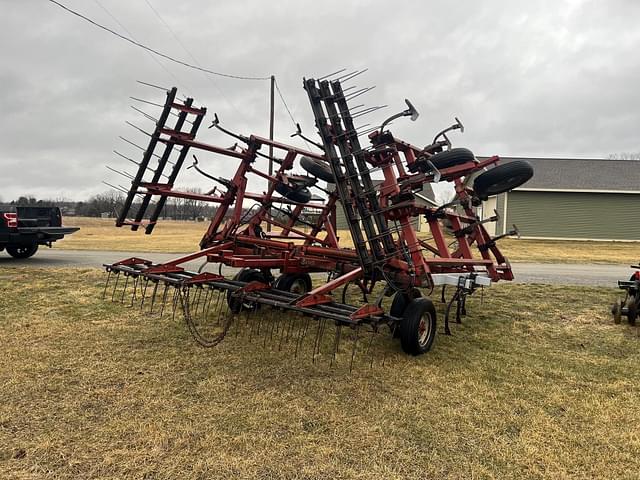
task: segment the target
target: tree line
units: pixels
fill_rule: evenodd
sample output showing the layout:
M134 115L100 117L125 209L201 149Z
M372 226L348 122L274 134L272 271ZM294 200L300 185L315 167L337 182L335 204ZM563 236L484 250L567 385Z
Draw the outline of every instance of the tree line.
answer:
M39 199L31 195L24 195L6 203L13 205L48 206L55 206L60 207L64 216L103 217L116 217L122 209L126 198L124 193L116 191L108 191L103 193L97 194L84 201L73 201L64 198L48 199ZM199 200L179 198L167 198L160 219L194 220L204 217L211 217L217 209L216 205ZM137 197L127 217L135 217L141 198ZM200 189L193 188L186 191L196 193L201 193ZM154 210L152 203L147 210L147 216Z

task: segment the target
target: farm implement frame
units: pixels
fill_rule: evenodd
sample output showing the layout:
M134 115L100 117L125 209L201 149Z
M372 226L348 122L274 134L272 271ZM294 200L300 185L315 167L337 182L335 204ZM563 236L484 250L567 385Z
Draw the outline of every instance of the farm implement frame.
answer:
M466 148L453 148L446 133L463 127L459 121L438 134L430 145L421 149L397 138L385 127L395 118L419 116L408 100L407 109L385 120L380 126L363 132L354 126L354 119L375 109L350 106L348 102L363 91L346 92L339 79L304 79L304 85L322 144L311 141L319 149L317 153L254 135L243 136L222 128L216 114L211 127L234 137L236 143L228 149L195 140L207 109L195 107L191 98L178 102L176 88L168 90L158 119L144 114L156 124L140 162L136 174L127 176L132 181L115 225L152 233L169 196L214 203L218 206L196 252L158 265L141 258L130 258L105 266L108 276L104 295L124 301L127 292L152 310L159 303L160 314L170 302L174 316L179 307L195 339L204 346L214 346L224 338L235 316L258 313L262 307L304 316L307 332L309 319L318 321L313 350L314 357L319 353L327 323L336 326L331 358L339 352L342 327L355 331L357 344L360 328L376 333L384 326L400 341L404 351L415 356L431 349L436 333L436 309L428 296L441 285L443 302L447 284L455 289L445 308L445 333L450 333L449 318L455 307L456 322L466 313L465 300L477 289L499 280L513 280L512 269L495 242L506 235L492 238L483 225L498 218L480 219L474 209L489 197L525 183L534 174L529 164L520 160L500 165L497 155L481 162ZM238 166L230 180L207 173L195 154L191 166L215 185L203 194L183 191L174 186L190 152L235 160ZM452 182L456 198L443 206L420 194L425 185L441 181ZM336 224L336 208L342 208L354 248L342 247ZM198 259L218 266L218 273L188 271L183 264ZM358 289L364 301L355 306L346 293L350 285ZM423 218L430 229L430 238L420 238L415 223ZM311 274L326 274L326 283L313 287ZM222 266L240 269L233 278L224 278ZM276 164L273 172L258 167L266 159ZM384 298L393 297L390 308L383 307ZM366 135L370 144L362 147L360 138ZM254 191L259 182L267 188L261 192ZM382 180L373 180L373 173L380 173ZM341 302L334 294L342 291Z

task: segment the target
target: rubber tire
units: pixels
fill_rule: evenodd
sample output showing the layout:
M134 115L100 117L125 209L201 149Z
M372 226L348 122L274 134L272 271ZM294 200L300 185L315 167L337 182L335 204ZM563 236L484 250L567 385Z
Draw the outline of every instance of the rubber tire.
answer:
M620 324L621 322L621 317L622 301L623 300L619 299L612 305L611 312L613 316L614 320L615 325L616 324Z
M450 150L438 153L428 158L428 160L439 170L448 168L466 163L475 161L475 156L469 149L463 148L452 148Z
M436 311L432 301L427 298L416 298L409 303L404 312L400 330L401 347L405 353L416 356L428 352L431 348L435 339L436 331ZM420 334L419 329L422 317L424 316L428 317L425 319L428 323L429 333L422 345L419 340Z
M519 160L499 165L481 174L475 179L473 188L477 196L482 200L486 200L491 196L500 194L511 190L527 182L534 174L533 168L527 161Z
M31 244L29 245L7 246L6 249L8 254L17 259L24 259L28 258L32 256L37 252L38 248L38 244Z
M300 203L307 203L311 200L312 196L311 191L307 187L299 188L295 189L290 186L280 182L275 187L275 191L284 197L295 202Z
M629 297L626 307L627 307L627 317L629 325L634 326L636 325L636 320L638 316L638 310L636 301L636 297Z
M397 292L394 296L389 312L390 315L397 318L402 318L407 306L413 299L422 297L421 291L414 287L409 293L401 292ZM400 338L400 328L396 327L393 331L393 338Z
M335 179L332 172L330 167L327 162L317 159L309 158L311 157L302 156L300 160L300 165L305 171L321 180L331 184L335 183Z
M297 293L301 295L311 291L312 287L312 283L310 275L307 273L301 273L299 274L284 274L279 277L278 278L275 283L274 288L284 291L293 293ZM304 280L305 290L300 292L293 292L292 288L295 282L300 279Z
M246 311L251 311L259 309L259 304L245 303L243 304L239 297L232 297L232 292L228 290L227 297L227 303L232 313L236 314L243 310ZM263 274L258 270L254 269L244 268L237 273L233 278L234 281L248 282L255 281L266 283L266 280Z

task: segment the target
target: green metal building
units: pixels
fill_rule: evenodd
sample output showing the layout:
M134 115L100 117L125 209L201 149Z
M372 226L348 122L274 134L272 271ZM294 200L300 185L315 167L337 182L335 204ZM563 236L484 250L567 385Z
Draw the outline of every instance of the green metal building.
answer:
M513 224L517 226L522 238L594 240L640 241L640 160L572 159L547 158L520 158L529 161L534 169L534 177L521 187L492 199L484 207L483 217L492 216L494 207L501 219L492 227L497 235L511 229ZM502 163L512 161L517 158L502 158Z

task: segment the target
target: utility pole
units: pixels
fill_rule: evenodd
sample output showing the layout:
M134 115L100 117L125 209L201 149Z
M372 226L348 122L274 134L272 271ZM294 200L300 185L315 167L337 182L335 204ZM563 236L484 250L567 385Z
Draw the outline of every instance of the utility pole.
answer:
M275 76L271 74L270 99L270 113L269 134L269 138L271 142L274 138L274 111L275 89ZM268 171L270 177L273 173L273 145L269 145L269 166ZM267 222L267 232L271 232L271 224ZM271 187L271 180L269 183L269 187Z

